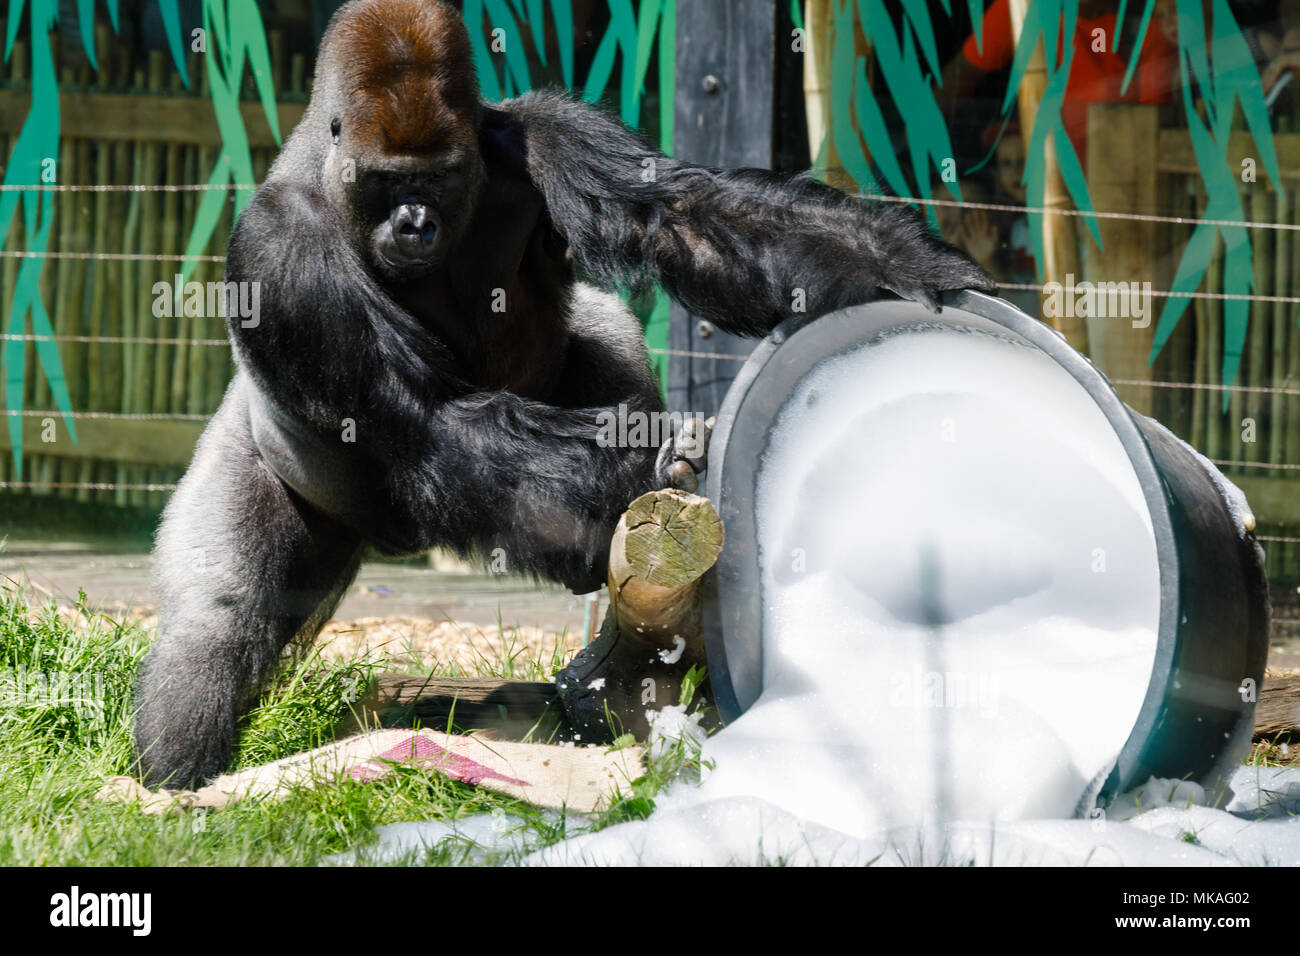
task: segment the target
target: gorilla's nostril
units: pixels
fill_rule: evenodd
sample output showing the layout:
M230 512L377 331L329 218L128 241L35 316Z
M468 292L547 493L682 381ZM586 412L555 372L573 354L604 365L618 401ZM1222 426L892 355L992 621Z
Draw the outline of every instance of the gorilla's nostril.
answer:
M398 205L393 212L391 222L392 232L399 245L407 250L408 254L420 254L433 245L437 234L437 224L436 217L423 203L409 202Z

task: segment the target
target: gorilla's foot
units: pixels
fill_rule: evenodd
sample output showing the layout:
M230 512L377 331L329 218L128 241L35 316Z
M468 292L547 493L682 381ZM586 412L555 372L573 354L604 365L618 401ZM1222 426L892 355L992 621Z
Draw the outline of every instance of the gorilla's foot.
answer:
M690 666L704 666L704 647L696 634L689 643L684 636L677 636L675 645L666 648L644 641L612 624L614 617L612 612L605 620L600 636L579 654L555 677L558 695L576 740L581 743L609 743L622 734L631 733L638 739L645 739L650 729L649 713L679 702L680 689Z

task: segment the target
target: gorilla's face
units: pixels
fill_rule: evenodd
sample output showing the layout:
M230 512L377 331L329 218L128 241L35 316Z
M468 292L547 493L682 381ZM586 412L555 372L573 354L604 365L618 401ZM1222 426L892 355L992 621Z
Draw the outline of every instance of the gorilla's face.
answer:
M405 281L418 278L439 267L465 231L486 178L477 138L480 106L467 33L455 11L431 0L361 0L344 8L326 38L317 92L328 109L315 115L329 149L324 166L326 188L335 207L343 211L355 243L372 268L387 280ZM411 7L409 16L394 16L394 5Z
M474 202L483 180L482 162L476 150L454 150L427 154L386 155L359 164L349 200L358 239L377 273L398 280L420 277L441 265L472 217Z

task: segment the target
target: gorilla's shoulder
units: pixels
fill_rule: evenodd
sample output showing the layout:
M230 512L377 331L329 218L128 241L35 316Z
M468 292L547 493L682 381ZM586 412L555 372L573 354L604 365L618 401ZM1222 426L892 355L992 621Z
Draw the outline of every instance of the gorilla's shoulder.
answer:
M244 214L249 214L298 223L317 221L327 217L331 208L326 197L316 187L285 180L272 179L265 182Z

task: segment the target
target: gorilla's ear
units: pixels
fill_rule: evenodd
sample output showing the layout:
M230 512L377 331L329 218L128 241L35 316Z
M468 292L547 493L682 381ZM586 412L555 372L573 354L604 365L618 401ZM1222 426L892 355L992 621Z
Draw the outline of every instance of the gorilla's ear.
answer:
M518 122L509 113L484 105L479 136L479 148L485 163L490 169L501 170L517 175L526 176L526 149L524 133Z

